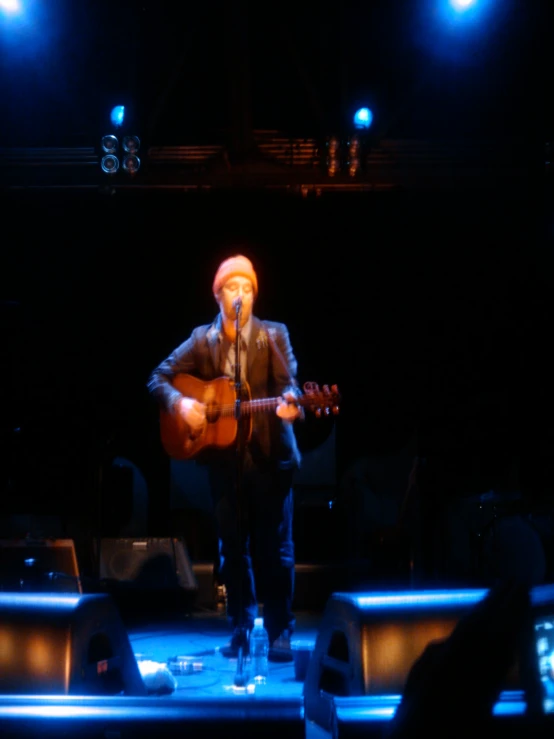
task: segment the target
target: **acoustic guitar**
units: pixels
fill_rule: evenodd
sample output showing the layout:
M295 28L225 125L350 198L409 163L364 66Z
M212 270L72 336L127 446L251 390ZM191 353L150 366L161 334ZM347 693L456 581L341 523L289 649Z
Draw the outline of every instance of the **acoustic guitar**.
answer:
M226 377L219 377L212 381L204 381L187 374L178 374L171 383L184 396L191 397L206 405L206 424L198 434L191 434L188 426L178 413L162 410L160 414L160 431L163 448L170 457L177 460L192 459L208 447L227 447L236 442L239 420L246 439L251 437L253 415L262 412L275 411L280 401L279 397L256 399L251 399L247 383L243 383L244 397L238 402L235 390L234 381ZM324 385L322 390L314 382L306 382L303 387L304 394L295 399L295 404L300 406L320 417L338 413L340 400L337 386Z

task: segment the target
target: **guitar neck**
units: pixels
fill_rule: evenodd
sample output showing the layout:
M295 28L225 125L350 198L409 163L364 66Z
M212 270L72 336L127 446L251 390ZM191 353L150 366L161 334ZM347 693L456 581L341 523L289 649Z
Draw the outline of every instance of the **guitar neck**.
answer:
M251 416L257 413L269 411L274 411L282 400L279 396L270 398L250 399L244 399L240 401L240 417L244 417ZM331 395L327 397L317 397L307 394L298 397L294 400L294 404L315 412L318 409L332 409L336 413L337 405L337 401L335 397ZM235 403L222 403L208 406L207 413L208 421L212 422L222 418L237 417L237 408Z
M244 408L244 413L249 415L257 412L272 411L276 409L281 399L277 397L272 398L266 398L249 400L242 403L240 407Z
M273 398L266 398L240 401L240 416L246 416L256 413L275 410L280 402L279 397ZM223 405L213 406L208 410L208 416L225 417L231 417L236 415L236 404L221 404Z

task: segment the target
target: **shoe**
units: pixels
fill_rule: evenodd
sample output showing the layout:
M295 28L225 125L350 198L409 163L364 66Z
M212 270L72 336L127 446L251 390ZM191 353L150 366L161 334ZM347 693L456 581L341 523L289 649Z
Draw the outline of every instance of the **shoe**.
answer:
M292 662L294 658L291 647L290 636L290 632L285 629L280 635L271 645L268 652L268 660L271 662Z
M235 629L229 643L219 648L219 651L222 656L226 658L238 658L239 650L241 643L241 634L244 634L245 642L243 646L243 657L247 657L249 654L249 639L250 629L246 629L243 633L240 629Z

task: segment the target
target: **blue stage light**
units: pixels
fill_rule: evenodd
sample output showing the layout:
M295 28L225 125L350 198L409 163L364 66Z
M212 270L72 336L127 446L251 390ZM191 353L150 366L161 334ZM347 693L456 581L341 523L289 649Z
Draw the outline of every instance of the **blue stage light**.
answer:
M453 9L458 12L463 12L467 10L472 6L476 4L476 0L450 0L450 3Z
M367 107L363 107L358 109L354 115L353 121L356 129L369 129L372 123L373 119L373 114L371 110Z
M20 0L0 0L0 10L9 13L19 13L22 9Z
M117 105L111 110L110 117L111 123L116 127L122 126L125 118L125 105Z
M443 6L439 15L447 26L450 25L461 28L471 27L473 23L480 24L485 22L487 12L491 10L497 0L441 0L439 7Z

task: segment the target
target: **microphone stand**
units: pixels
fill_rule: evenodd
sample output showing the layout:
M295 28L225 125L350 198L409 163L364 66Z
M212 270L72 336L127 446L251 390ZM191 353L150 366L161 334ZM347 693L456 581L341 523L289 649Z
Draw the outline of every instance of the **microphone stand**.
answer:
M235 375L234 379L235 395L235 417L237 421L236 458L236 500L237 532L239 547L243 547L241 506L242 488L244 443L241 416L242 383L241 378L241 335L240 320L242 309L242 302L240 298L235 303L236 316L235 321ZM239 574L237 594L237 604L240 621L238 625L239 633L239 641L237 667L234 680L234 684L239 687L243 687L247 684L248 675L243 671L247 644L247 630L243 620L243 575L241 570Z

